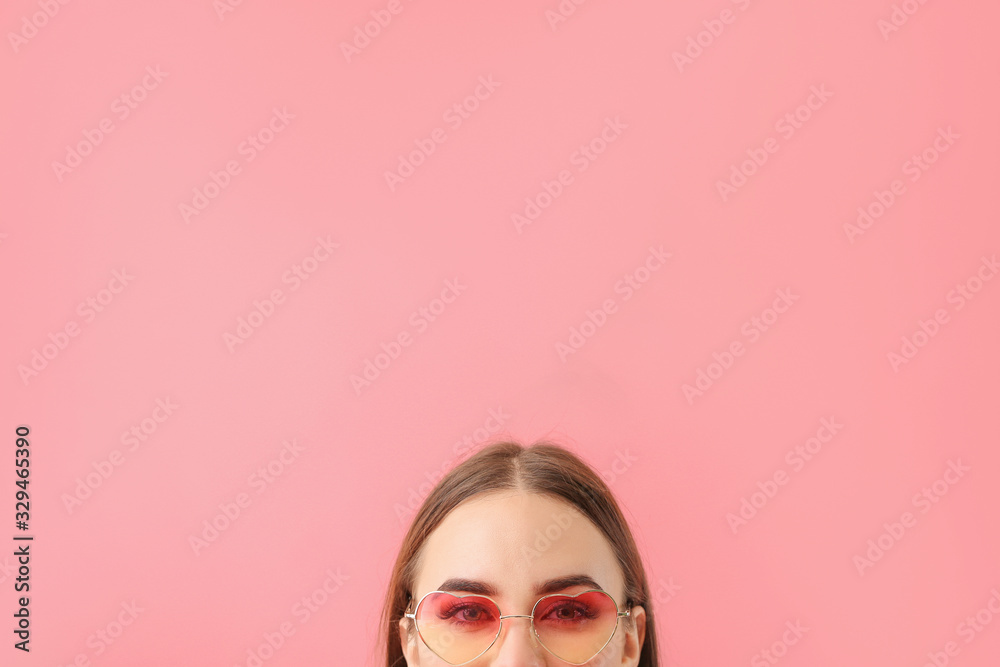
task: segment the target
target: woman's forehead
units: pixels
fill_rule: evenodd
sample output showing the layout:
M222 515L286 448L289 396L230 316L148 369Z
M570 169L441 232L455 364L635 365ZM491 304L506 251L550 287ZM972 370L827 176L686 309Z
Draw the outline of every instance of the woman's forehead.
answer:
M516 492L504 492L475 497L456 507L429 536L422 547L416 579L416 594L422 594L458 580L480 584L492 589L501 597L529 597L547 586L551 587L563 579L576 577L577 585L564 587L580 590L594 586L584 584L585 577L613 595L620 595L623 584L616 558L603 533L587 518L567 502L539 494Z

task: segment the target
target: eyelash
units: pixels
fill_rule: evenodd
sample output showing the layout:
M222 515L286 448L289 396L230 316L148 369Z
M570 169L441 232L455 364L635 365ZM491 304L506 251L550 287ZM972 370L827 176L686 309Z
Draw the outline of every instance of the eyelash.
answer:
M552 608L546 616L552 613L558 614L561 610L568 609L579 614L582 618L593 619L597 615L586 605L570 602L564 602L559 605ZM473 604L458 604L442 612L439 616L444 620L450 619L458 614L469 610L473 610L488 613L488 610L483 609L481 606ZM461 622L467 622L471 623L473 621L464 621L464 619L457 619ZM567 619L556 619L559 620L569 620Z
M450 619L462 612L475 609L481 611L486 611L477 605L469 604L458 604L446 610L441 616L442 620ZM473 621L466 621L463 619L458 619L459 622L470 623Z

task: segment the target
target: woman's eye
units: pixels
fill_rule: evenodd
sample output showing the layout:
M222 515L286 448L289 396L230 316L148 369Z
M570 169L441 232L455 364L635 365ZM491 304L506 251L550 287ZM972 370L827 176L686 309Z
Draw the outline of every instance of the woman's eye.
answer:
M479 606L468 606L459 606L450 610L446 617L456 619L465 622L480 622L489 619L489 611Z
M578 605L571 605L567 604L556 607L550 613L556 620L573 620L582 617L586 615L586 610Z
M483 610L475 608L468 608L462 611L464 620L471 621L480 620L483 615Z

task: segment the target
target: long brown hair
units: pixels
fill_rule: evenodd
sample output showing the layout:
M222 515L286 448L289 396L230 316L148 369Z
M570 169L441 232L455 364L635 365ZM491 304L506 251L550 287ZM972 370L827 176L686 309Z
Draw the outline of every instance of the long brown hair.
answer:
M403 541L390 578L381 620L381 636L385 642L386 667L401 667L406 664L397 627L410 601L420 550L427 538L452 510L471 497L492 491L519 490L546 495L564 500L580 511L600 529L608 541L622 570L625 586L625 606L642 605L646 613L645 637L637 667L659 667L654 617L648 584L639 552L627 523L607 485L586 463L566 449L547 442L540 442L528 447L509 441L488 446L449 472L430 493L418 511Z

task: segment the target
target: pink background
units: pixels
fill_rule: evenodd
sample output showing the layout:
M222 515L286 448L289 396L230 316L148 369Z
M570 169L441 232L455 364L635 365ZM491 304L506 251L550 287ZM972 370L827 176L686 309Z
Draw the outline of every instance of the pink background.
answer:
M2 543L14 545L14 428L27 423L31 432L31 655L12 649L13 556L0 556L1 664L243 665L282 624L295 630L264 665L374 665L376 623L389 570L408 518L397 514L430 478L457 459L462 438L554 438L606 473L632 523L653 585L665 666L755 665L777 641L782 665L922 665L954 641L948 665L997 665L1000 635L998 538L997 337L1000 284L989 265L1000 249L996 220L1000 7L973 2L583 2L548 0L487 3L408 1L331 3L245 1L220 15L211 2L11 1L0 10L4 34L0 254L4 314L3 371ZM792 461L825 418L843 426L798 470ZM251 502L199 550L190 541L239 498ZM429 141L435 149L392 189L384 175ZM181 209L228 167L233 171L196 216ZM374 16L392 19L348 59L343 49ZM343 581L305 620L300 600L321 590L331 571ZM240 343L231 342L257 301L273 312ZM757 513L734 533L726 519L756 492ZM744 183L724 198L717 185L755 154ZM892 547L861 573L855 561L879 536ZM848 227L879 198L891 204L865 229ZM809 628L795 646L780 645L787 622ZM882 534L907 511L915 519L898 540ZM145 422L148 436L131 450L121 435ZM715 376L700 397L684 391L701 372ZM383 366L366 387L352 384L369 361ZM69 172L56 168L73 146L86 153ZM784 313L768 311L781 289L795 297ZM273 464L289 439L302 450ZM269 464L281 474L264 483L256 471ZM969 470L944 482L950 460ZM285 274L308 258L308 277ZM650 247L671 255L662 265L650 259ZM513 214L536 217L518 229ZM339 248L315 251L318 237ZM156 399L178 406L165 416ZM911 161L926 151L926 171Z

